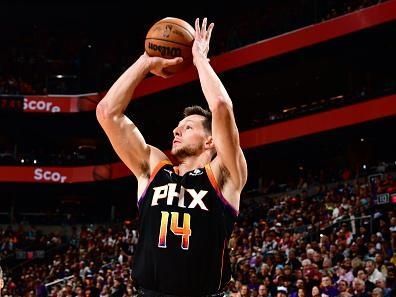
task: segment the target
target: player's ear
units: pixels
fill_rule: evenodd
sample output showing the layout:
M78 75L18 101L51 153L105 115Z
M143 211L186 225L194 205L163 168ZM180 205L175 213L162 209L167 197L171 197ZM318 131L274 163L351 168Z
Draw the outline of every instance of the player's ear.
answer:
M210 135L209 134L206 138L205 143L205 148L212 149L214 148L214 144L213 137Z

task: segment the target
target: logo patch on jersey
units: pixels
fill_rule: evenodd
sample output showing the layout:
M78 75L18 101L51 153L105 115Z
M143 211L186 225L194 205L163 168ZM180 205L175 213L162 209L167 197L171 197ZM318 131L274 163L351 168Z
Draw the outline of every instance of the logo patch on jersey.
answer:
M173 172L171 170L165 169L164 170L169 173L170 176L172 176Z
M190 176L196 176L204 174L202 173L204 172L200 169L195 169L194 171L189 173Z
M162 186L154 187L153 189L154 191L151 206L157 206L160 199L166 199L166 205L173 205L174 198L178 198L177 206L182 208L186 208L185 204L185 192L187 192L192 199L190 203L187 208L195 208L198 206L203 210L209 211L204 203L203 199L209 191L201 190L197 193L195 189L190 189L182 187L180 188L180 192L177 192L176 189L177 183L169 183Z

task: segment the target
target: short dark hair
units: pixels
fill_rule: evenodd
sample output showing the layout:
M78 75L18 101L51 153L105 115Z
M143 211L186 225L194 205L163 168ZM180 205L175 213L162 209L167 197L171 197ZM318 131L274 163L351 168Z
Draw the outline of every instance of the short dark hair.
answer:
M192 115L199 115L204 117L205 118L202 123L205 130L207 130L211 135L212 131L212 124L211 126L212 118L212 113L209 111L200 106L196 105L188 107L186 107L183 112L183 114L184 118L189 116Z

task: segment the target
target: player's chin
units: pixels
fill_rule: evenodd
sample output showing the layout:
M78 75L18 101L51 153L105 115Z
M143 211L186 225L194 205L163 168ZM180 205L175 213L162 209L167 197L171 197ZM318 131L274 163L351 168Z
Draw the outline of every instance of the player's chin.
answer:
M178 149L174 146L173 146L170 152L172 156L175 156L175 158L178 154Z
M172 144L172 146L171 153L173 154L177 154L178 152L183 151L184 147L185 146L182 146L180 142L176 142Z
M172 156L178 160L182 159L185 155L185 153L183 149L179 148L173 147L170 152Z

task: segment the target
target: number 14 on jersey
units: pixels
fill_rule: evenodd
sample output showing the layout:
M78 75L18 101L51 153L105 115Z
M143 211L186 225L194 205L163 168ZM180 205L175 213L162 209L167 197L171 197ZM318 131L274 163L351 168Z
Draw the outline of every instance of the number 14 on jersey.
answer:
M171 219L170 230L176 235L181 236L181 247L184 251L189 249L189 239L191 235L190 222L191 218L190 214L186 213L183 214L183 226L181 227L178 226L179 214L178 212L171 212ZM161 211L161 222L160 227L158 247L163 248L167 248L167 234L168 228L169 212L165 211Z

